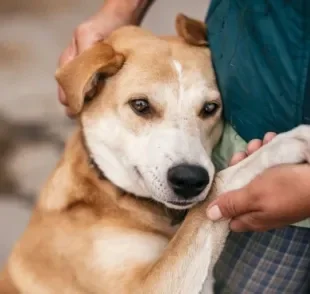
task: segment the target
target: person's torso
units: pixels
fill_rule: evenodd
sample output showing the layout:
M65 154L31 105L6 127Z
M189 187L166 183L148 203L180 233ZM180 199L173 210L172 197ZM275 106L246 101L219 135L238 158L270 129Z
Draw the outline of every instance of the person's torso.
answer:
M310 59L310 0L275 0L271 1L263 0L250 1L246 0L212 0L207 19L208 35L215 69L224 104L224 117L244 140L248 141L254 138L262 138L267 131L283 132L289 130L302 123L310 123L310 75L308 71Z

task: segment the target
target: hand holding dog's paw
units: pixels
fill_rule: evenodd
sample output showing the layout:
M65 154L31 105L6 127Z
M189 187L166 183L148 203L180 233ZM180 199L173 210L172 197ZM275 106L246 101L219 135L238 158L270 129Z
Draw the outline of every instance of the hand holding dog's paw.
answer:
M310 174L310 167L307 163L302 165L284 165L268 169L249 183L248 185L241 189L225 193L208 206L207 214L208 218L215 221L223 218L227 219L231 219L230 226L231 230L236 232L251 231L263 231L286 226L310 217L310 184L309 180Z
M230 166L234 165L238 163L255 152L259 149L264 145L268 144L272 139L276 137L276 133L272 132L267 132L269 133L266 133L263 140L256 139L252 140L248 143L247 148L245 151L238 152L234 154L230 161Z

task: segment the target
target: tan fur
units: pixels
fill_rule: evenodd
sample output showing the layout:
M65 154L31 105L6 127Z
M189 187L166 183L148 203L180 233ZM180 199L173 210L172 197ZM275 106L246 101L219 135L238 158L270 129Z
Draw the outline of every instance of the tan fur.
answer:
M65 67L57 72L56 75L58 81L64 90L67 97L69 106L73 114L78 114L82 109L84 102L84 96L86 95L87 91L91 86L94 73L104 73L108 75L112 75L116 73L123 64L124 58L121 54L117 54L112 47L102 42L95 44L92 50L85 51ZM85 64L85 60L87 60L87 64ZM72 75L72 71L74 71L74 75Z
M57 73L57 78L70 96L70 107L77 113L81 112L79 128L68 142L61 160L44 187L27 229L14 248L8 262L7 268L0 277L0 293L13 294L17 293L28 294L74 294L135 293L198 294L202 290L205 279L212 275L212 269L223 247L228 231L228 220L215 224L207 220L205 214L206 202L193 208L180 227L171 225L172 216L164 205L149 199L137 197L123 191L111 182L101 178L97 169L91 166L83 132L87 119L98 120L104 113L117 111L117 106L127 102L119 100L125 95L131 79L141 77L141 95L151 83L169 79L175 75L165 64L165 57L171 53L182 62L183 67L194 68L201 73L212 87L216 88L208 49L188 45L183 38L164 38L160 39L145 31L134 27L127 27L117 31L104 43L99 43L70 65ZM218 175L208 200L212 200L218 193L230 189L240 187L269 164L259 164L260 151L253 158ZM106 85L93 84L89 87L100 87L101 94L88 104L83 105L85 86L97 71L115 75L106 81ZM133 132L138 132L143 123L128 113L127 121ZM270 152L265 152L272 166L287 157L277 151L277 156ZM293 134L290 141L296 147L302 147L305 141L293 139L297 136ZM221 125L220 114L208 122L214 127ZM126 73L126 67L129 62L136 64L136 72ZM154 63L155 70L147 70L153 57L163 61ZM277 138L265 148L271 149L277 147L279 143ZM297 151L290 155L291 161L296 160ZM204 293L213 293L210 289L205 288ZM116 72L122 66L123 73ZM121 85L118 90L114 88L116 84ZM244 168L252 168L252 174ZM211 140L217 141L213 133Z
M208 44L208 42L206 39L206 27L205 23L189 18L183 14L179 14L176 19L176 29L179 35L183 37L183 38L187 43L198 46L204 46Z
M68 142L64 154L55 170L44 187L26 232L17 243L9 260L8 267L0 284L0 289L9 293L15 293L15 286L23 293L111 293L111 288L116 293L131 292L133 281L143 277L152 264L137 261L122 265L122 269L108 271L103 274L95 265L96 261L92 259L91 245L96 241L96 237L109 239L109 235L119 232L126 235L145 235L166 245L175 233L177 228L171 226L171 217L167 212L167 208L150 200L140 199L122 191L106 180L99 179L96 171L90 168L88 155L83 144L82 133L79 129ZM145 86L147 87L152 80L165 80L176 73L165 71L165 55L173 54L182 59L205 59L205 54L193 48L191 52L187 52L187 44L177 38L171 41L161 40L148 32L136 27L126 27L117 31L108 39L95 45L92 49L85 52L63 69L57 71L56 77L65 91L69 100L69 106L76 115L82 110L86 87L91 87L91 80L96 73L114 74L123 64L125 56L134 60L138 60L137 73L147 70L150 59L158 58L163 60L163 66L158 62L153 65L159 67L151 72L146 71ZM84 115L96 117L108 108L116 107L116 100L104 101L96 100L84 110ZM122 77L116 77L104 91L114 91L114 84ZM151 52L145 53L144 46L153 47ZM209 72L210 66L206 63L205 71ZM123 85L121 91L126 91L127 85ZM110 228L110 233L103 230L101 228ZM135 72L131 72L132 78L136 78Z
M169 222L169 218L165 216L164 208L148 202L137 199L119 190L109 182L98 179L97 173L89 168L87 155L81 143L81 136L78 132L68 144L63 159L43 190L41 198L28 228L21 241L17 245L12 256L10 265L13 277L17 282L19 288L26 287L32 288L33 276L41 276L45 287L53 289L54 293L61 293L61 289L68 287L68 282L72 284L72 291L84 291L89 288L89 293L97 293L103 285L111 284L111 289L122 286L117 282L120 277L132 276L130 272L107 272L104 276L94 268L95 262L92 258L90 245L95 241L102 228L108 227L126 232L147 232L158 235L162 238L170 238L173 232ZM68 260L64 264L63 255L67 256ZM59 202L59 197L67 202ZM134 268L142 266L138 263ZM32 256L35 251L37 256ZM49 281L50 276L54 277Z

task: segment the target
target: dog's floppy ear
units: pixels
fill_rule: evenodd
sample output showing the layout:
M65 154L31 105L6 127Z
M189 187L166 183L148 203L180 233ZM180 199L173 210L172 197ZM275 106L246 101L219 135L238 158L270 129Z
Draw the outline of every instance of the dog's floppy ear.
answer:
M176 20L175 25L178 36L182 38L188 43L192 45L199 46L207 46L208 44L206 30L206 26L204 22L193 19L186 16L182 14L178 14L176 18Z
M88 95L93 97L93 92L97 85L99 75L106 77L113 75L122 67L125 58L122 54L116 53L111 46L103 42L97 42L94 46L87 50L63 67L58 69L55 76L58 82L65 93L69 108L71 113L75 115L81 113L85 99Z

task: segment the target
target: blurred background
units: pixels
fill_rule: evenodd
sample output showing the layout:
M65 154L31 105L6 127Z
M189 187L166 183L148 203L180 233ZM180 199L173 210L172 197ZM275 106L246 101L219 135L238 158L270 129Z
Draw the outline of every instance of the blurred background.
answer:
M54 167L62 151L64 142L75 124L66 117L57 99L56 86L54 75L59 55L71 38L73 30L77 25L90 16L101 6L104 0L1 0L0 5L0 87L1 91L0 106L0 256L0 268L3 264L12 246L26 226L35 200L42 185ZM209 0L157 0L141 26L149 29L158 34L174 34L174 18L179 11L191 16L203 20L209 4Z

